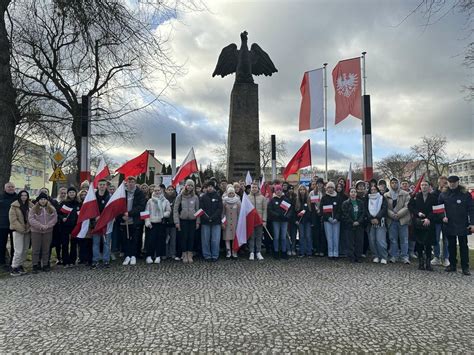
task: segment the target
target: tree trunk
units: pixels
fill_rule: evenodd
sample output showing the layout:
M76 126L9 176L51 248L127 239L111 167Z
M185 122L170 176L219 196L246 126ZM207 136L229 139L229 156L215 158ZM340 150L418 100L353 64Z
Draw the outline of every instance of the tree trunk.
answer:
M15 138L15 128L20 118L20 114L16 102L16 93L13 86L10 65L10 44L5 21L5 17L8 6L12 0L0 0L0 120L1 124L0 135L0 188L3 189L3 185L9 181L11 173L12 157Z

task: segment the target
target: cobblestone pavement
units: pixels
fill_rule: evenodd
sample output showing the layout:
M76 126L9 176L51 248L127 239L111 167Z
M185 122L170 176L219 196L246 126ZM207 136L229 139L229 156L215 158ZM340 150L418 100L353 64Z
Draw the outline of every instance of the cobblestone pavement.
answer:
M431 352L449 352L468 353L474 351L474 278L444 273L440 266L433 273L418 271L415 265L378 265L367 263L354 265L344 261L331 261L320 258L281 260L267 259L262 262L243 260L212 263L196 262L190 266L169 260L159 265L127 267L116 265L109 269L92 271L84 267L54 270L48 273L0 279L0 352L96 352L101 351L250 352L306 352L310 351Z

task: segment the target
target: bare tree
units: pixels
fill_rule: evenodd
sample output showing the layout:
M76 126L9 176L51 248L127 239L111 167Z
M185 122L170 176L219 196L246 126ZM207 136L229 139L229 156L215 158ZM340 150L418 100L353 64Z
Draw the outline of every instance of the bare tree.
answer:
M92 133L100 136L102 143L108 138L130 139L134 137L133 114L160 99L161 93L174 82L181 69L171 58L167 44L169 38L158 28L161 21L176 16L179 12L197 8L196 1L183 2L178 0L144 1L134 5L118 0L80 0L76 1L56 0L17 0L12 8L11 39L13 55L13 72L20 84L17 89L23 96L36 98L38 102L53 102L59 109L51 112L42 110L42 122L53 123L67 121L72 132L76 155L81 156L81 95L87 95L93 98L92 113ZM79 172L79 158L76 164Z
M397 154L392 154L384 158L376 163L376 168L381 171L383 177L390 178L395 177L400 178L404 177L408 167L413 161L413 154L407 154L395 153Z

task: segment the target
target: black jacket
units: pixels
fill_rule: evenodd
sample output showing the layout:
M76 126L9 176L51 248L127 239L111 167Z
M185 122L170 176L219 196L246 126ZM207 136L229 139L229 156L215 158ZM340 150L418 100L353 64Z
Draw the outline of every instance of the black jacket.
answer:
M468 234L467 227L470 224L474 224L474 206L472 196L462 187L458 185L458 188L453 190L449 189L449 190L440 194L438 201L439 204L445 204L446 217L448 218L448 222L445 226L446 235L457 236L465 236Z
M98 191L96 191L96 197L99 209L99 211L101 214L110 198L110 195L108 191L106 189L105 192L103 196L100 196Z
M80 203L76 200L66 200L61 202L59 206L58 214L58 218L60 222L60 225L63 231L67 233L70 233L77 223L78 216L77 212L79 211L80 207ZM73 209L70 213L65 213L60 210L64 205ZM63 218L67 218L65 222L63 222Z
M133 218L133 223L135 224L139 224L144 222L140 220L140 212L144 212L146 205L146 201L147 203L144 193L138 188L136 188L134 192L134 196L133 200L132 209L128 212L128 216L132 218ZM129 192L130 191L126 190L126 198L128 202L128 196ZM120 222L123 222L122 216L118 216L120 217Z
M268 204L267 211L268 216L269 220L274 221L282 222L289 221L292 217L293 212L294 214L294 207L293 204L287 212L279 205L283 202L281 201L285 201L290 204L292 203L283 195L280 198L275 195Z
M0 196L0 229L10 229L9 214L10 207L13 202L17 200L18 197L16 193L10 194L3 192Z
M301 223L312 223L312 217L310 207L308 200L302 201L300 208L299 206L299 209L296 209L296 203L295 206L295 211L296 221L298 221ZM305 215L304 213L303 217L298 217L298 213L299 213L303 210L305 210ZM297 199L300 198L298 195Z
M374 218L378 220L379 224L381 224L381 222L382 218L386 218L388 214L387 212L388 210L388 203L385 197L382 194L382 204L380 209L377 215L372 217L369 211L369 197L367 194L365 201L365 213L367 221L367 223L370 227L371 223L370 220L374 219Z
M203 195L200 199L199 203L199 207L206 213L201 216L201 224L206 225L216 225L221 224L221 217L223 210L223 206L222 199L215 190L214 192L210 193L209 192Z
M320 214L322 217L324 222L328 221L330 217L337 220L337 221L341 221L341 215L342 211L341 210L343 201L339 195L337 195L333 197L327 194L321 198L320 207ZM333 212L331 213L324 213L323 211L323 207L328 205L332 205L333 207Z
M341 207L342 212L341 216L342 218L342 222L349 228L363 228L363 223L365 219L365 210L363 201L359 199L355 200L357 204L357 219L354 219L354 207L350 199L346 199L342 204L342 209ZM354 222L358 222L360 226L354 227L353 225Z
M427 217L430 221L430 228L434 228L435 223L440 223L445 214L434 214L432 206L438 205L438 201L435 195L431 193L428 194L426 201L423 198L422 192L418 192L410 201L408 205L409 210L412 215L413 225L417 228L420 219L419 214L420 212L424 214L426 219Z

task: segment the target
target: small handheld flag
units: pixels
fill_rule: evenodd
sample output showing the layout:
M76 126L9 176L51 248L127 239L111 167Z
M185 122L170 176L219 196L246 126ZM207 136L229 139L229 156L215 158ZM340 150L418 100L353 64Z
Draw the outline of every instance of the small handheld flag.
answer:
M320 201L320 197L317 195L312 195L310 198L310 202L313 203L319 203Z
M148 218L150 218L150 212L146 210L142 212L140 212L140 220L144 220Z
M280 207L286 211L288 211L291 206L291 204L286 201L282 201L280 204Z
M433 213L436 214L440 214L445 213L445 205L443 204L438 205L432 206Z
M71 207L69 207L65 205L63 205L60 210L62 213L70 215L69 214L72 212L73 208Z
M323 208L323 213L332 213L333 211L333 205L324 205Z
M196 217L199 217L203 215L204 214L205 214L204 210L202 208L200 209L194 213L195 218Z

